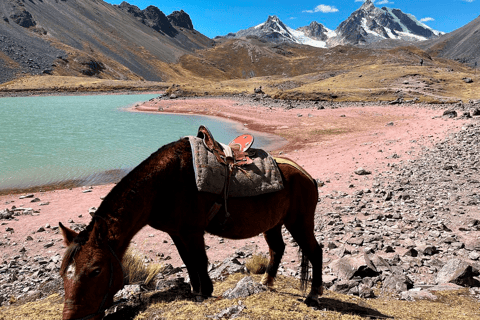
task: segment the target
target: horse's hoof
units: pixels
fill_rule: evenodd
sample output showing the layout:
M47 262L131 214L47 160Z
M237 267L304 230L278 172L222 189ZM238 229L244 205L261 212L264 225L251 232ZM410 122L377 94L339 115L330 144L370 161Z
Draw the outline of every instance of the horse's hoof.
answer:
M307 297L304 302L307 306L312 307L319 307L319 302L317 298L312 298L314 297L307 296Z
M202 301L206 300L206 298L200 295L197 295L194 297L194 301L197 302L204 302Z
M266 286L270 289L272 289L274 284L274 278L272 277L266 273L265 273L263 277L262 276L261 284L262 284Z

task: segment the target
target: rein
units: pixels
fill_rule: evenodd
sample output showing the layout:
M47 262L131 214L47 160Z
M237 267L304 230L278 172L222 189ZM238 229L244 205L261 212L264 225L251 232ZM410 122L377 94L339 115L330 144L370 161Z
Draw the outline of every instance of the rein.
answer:
M114 273L113 264L111 260L110 265L110 273L109 284L108 289L104 296L97 312L88 315L84 317L80 318L72 319L75 320L86 320L94 317L100 314L105 312L108 308L103 308L104 305L106 301L107 297L109 293L109 290L113 284L113 277ZM109 245L107 245L109 249L112 254L117 260L119 262L122 269L122 274L123 272L123 265L118 257L113 250Z

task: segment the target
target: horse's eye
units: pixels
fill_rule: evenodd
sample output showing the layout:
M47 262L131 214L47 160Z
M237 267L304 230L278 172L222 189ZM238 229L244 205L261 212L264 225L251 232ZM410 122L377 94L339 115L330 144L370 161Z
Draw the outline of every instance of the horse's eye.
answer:
M101 268L98 268L94 270L89 274L90 275L88 276L92 278L98 276L101 272Z

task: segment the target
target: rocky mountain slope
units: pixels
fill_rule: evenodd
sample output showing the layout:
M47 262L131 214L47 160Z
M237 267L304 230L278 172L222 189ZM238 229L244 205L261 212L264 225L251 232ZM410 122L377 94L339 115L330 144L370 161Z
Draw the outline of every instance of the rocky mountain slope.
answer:
M475 63L480 64L480 16L474 20L462 27L437 39L431 40L424 43L420 43L419 46L423 48L427 48L435 52L439 56L456 60L474 67Z
M29 1L17 0L8 0L0 2L0 30L3 36L0 43L1 82L7 81L19 74L93 75L101 78L116 79L152 80L159 81L164 78L163 67L165 63L175 62L181 56L213 45L212 40L204 36L194 29L189 15L182 11L172 13L168 17L156 7L150 6L143 10L124 2L117 7L100 0L33 0Z

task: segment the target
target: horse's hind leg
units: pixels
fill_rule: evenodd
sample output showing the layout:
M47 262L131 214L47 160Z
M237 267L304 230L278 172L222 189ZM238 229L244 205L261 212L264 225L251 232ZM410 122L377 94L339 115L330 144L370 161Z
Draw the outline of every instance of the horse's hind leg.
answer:
M269 247L270 259L269 263L266 269L266 272L261 283L269 287L273 286L274 279L277 273L278 269L280 263L285 250L285 244L281 233L282 223L264 233L264 237Z
M312 283L311 290L304 302L308 305L313 305L316 303L318 296L323 294L322 279L323 251L321 245L319 245L315 238L313 230L313 223L307 227L303 222L297 223L286 225L287 228L297 243L312 265ZM308 264L304 267L308 269ZM305 281L308 279L301 279Z

